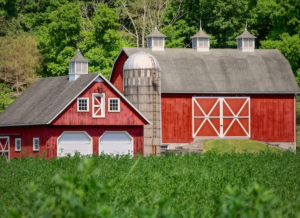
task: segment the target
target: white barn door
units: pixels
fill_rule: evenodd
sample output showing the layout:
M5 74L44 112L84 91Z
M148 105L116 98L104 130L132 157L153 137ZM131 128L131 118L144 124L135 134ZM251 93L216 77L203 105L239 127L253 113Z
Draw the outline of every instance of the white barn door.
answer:
M66 131L58 138L57 143L57 156L60 157L66 156L69 154L73 157L77 151L78 152L82 155L91 155L93 150L92 147L93 144L92 139L86 132L68 131Z
M250 97L193 97L192 102L192 116L193 138L197 137L206 138L250 138Z
M10 141L8 136L1 136L0 139L0 157L5 156L6 160L9 161L10 159Z
M100 137L99 142L99 154L103 153L105 154L112 155L121 154L121 155L125 154L129 154L133 155L133 139L129 134L129 133L125 131L123 132L107 131Z

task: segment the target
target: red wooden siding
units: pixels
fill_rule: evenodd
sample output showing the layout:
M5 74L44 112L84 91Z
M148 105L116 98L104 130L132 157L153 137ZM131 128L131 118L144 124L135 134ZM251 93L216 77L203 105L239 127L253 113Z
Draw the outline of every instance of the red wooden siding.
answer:
M125 62L128 58L124 51L122 51L115 63L112 73L110 82L122 93L124 94L123 89L123 67Z
M24 154L28 157L31 153L34 157L35 156L39 153L42 157L44 152L45 153L47 158L47 149L46 145L47 139L47 132L46 130L47 126L31 126L33 127L27 126L29 127L2 127L0 128L0 132L1 136L3 136L7 134L10 138L10 158L16 157L21 158ZM33 138L39 138L40 147L39 151L33 151ZM15 151L15 138L21 138L21 151Z
M269 142L294 142L295 121L294 120L295 113L294 104L294 95L246 95L250 96L251 124L251 139ZM186 94L162 94L162 139L163 143L184 143L193 141L192 132L192 97L196 96L200 97L205 95ZM217 97L224 97L226 96L213 95ZM244 95L239 95L237 96L244 97ZM231 95L235 97L237 95ZM206 95L207 96L213 96L211 95ZM225 95L229 97L230 95Z
M116 125L120 126L125 125L144 125L148 123L140 116L137 112L133 110L131 106L116 93L109 85L104 82L95 82L89 86L79 97L84 97L89 98L89 112L77 112L77 98L69 105L67 109L62 112L52 123L54 125ZM99 93L98 87L102 87L105 94L105 118L92 118L92 93ZM107 98L120 98L120 112L108 112L109 103Z
M27 156L31 155L35 156L39 153L42 157L45 152L47 158L57 157L57 138L65 131L85 131L92 137L93 141L93 153L98 153L98 141L100 137L106 131L127 131L132 137L134 141L134 154L143 154L143 146L144 142L143 135L143 126L77 126L36 126L32 127L28 126L21 127L0 127L0 136L10 136L10 158L16 157L21 158L25 154ZM40 138L40 151L33 151L33 138ZM21 151L17 152L15 150L15 138L21 138Z

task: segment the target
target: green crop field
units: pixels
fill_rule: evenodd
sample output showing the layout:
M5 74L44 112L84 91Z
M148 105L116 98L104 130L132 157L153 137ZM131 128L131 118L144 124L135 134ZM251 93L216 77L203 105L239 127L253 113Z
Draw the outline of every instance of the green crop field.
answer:
M221 155L215 152L208 151L203 154L196 154L180 156L173 155L158 157L137 157L131 158L127 156L119 157L101 156L65 158L47 160L32 158L7 162L2 159L0 161L0 217L160 217L284 217L300 217L300 155L289 152L276 153L267 150L256 154L247 153L237 154L233 152Z

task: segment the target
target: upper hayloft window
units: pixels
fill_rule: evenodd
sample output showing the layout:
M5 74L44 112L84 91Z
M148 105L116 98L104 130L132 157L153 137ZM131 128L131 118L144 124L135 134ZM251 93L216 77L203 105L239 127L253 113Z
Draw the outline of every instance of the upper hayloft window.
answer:
M120 112L120 99L118 98L110 98L108 99L109 103L109 112Z
M88 112L89 110L89 99L87 98L78 98L77 101L77 111L80 112Z
M94 118L105 118L105 94L103 93L93 93L92 96L93 96L92 109L92 114Z

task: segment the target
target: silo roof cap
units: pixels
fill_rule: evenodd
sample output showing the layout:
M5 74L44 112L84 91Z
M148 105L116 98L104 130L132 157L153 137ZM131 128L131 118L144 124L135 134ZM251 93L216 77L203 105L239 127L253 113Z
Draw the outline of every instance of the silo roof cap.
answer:
M139 53L132 54L127 60L124 65L124 70L143 69L160 69L159 63L158 62L155 58L155 57L148 53L144 52L137 52Z

